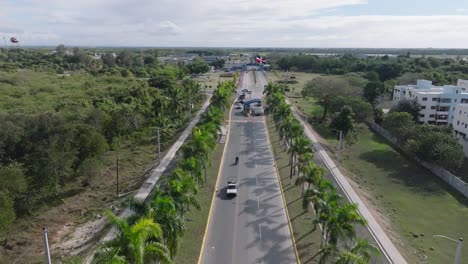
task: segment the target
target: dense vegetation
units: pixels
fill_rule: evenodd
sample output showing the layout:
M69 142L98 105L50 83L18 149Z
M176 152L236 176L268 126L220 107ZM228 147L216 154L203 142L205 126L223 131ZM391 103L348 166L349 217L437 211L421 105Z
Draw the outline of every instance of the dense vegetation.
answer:
M128 219L121 219L109 212L107 216L118 231L116 238L103 244L95 256L94 263L148 263L154 261L161 263L172 263L172 258L176 254L180 240L185 230L185 215L187 211L201 206L195 198L198 188L204 183L203 171L217 143L217 129L225 122L223 113L229 103L235 88L235 81L233 82L224 82L219 84L211 100L211 105L202 118L201 124L194 128L190 140L182 146L183 159L179 161L177 166L169 177L165 179L158 185L150 202L146 204L131 201L130 207L137 213Z
M63 47L59 46L53 55L40 50L27 50L15 49L0 53L0 68L4 71L0 75L0 233L8 228L17 216L29 213L43 203L59 197L64 193L68 183L78 181L85 187L93 184L93 179L98 174L102 156L107 150L119 148L119 139L131 138L135 140L142 140L145 135L153 135L156 127L160 127L162 141L170 140L178 129L184 126L188 120L191 105L198 105L203 98L200 85L186 76L187 69L185 65L164 67L158 64L154 53L150 50L139 53L123 51L116 56L114 65L111 58L96 60L78 49L74 49L72 55L66 55ZM144 71L149 80L130 77ZM70 76L56 75L63 70L74 70Z
M321 236L320 251L316 254L320 256L319 263L326 263L330 260L337 263L367 263L372 256L379 253L376 247L365 240L358 238L356 234L356 226L366 226L366 221L358 212L357 205L348 203L339 195L331 182L325 178L326 170L313 162L314 151L310 148L311 143L304 133L302 125L293 117L290 107L286 102L286 98L281 87L269 82L265 90L267 98L268 113L272 114L278 131L290 156L290 179L296 174L295 185L303 187L306 182L307 186L302 197L304 210L309 210L311 204L315 214L312 224L316 226L320 224Z
M447 127L422 124L417 124L410 113L403 111L391 113L385 116L382 123L383 127L396 137L400 146L408 153L430 163L434 163L454 172L462 166L464 159L463 148L459 143L451 128Z
M407 73L420 73L421 77L431 80L436 84L440 85L456 83L457 79L468 78L468 64L465 60L442 59L432 57L424 58L426 57L412 58L409 56L400 56L397 58L391 58L387 56L380 57L358 58L351 55L338 56L334 57L320 57L312 55L296 55L294 56L283 56L276 61L276 65L282 70L299 71L327 74L344 74L352 72L361 73L375 73L378 78L376 81L384 82L402 77Z

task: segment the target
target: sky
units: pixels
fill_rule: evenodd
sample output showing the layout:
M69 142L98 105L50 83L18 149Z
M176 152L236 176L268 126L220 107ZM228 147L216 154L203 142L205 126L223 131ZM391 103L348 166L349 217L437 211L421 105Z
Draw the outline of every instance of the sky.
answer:
M40 45L53 46L60 44L68 46L142 46L165 47L247 47L348 48L468 48L468 0L462 0L260 0L81 0L77 1L57 0L0 0L0 37L17 37L24 46Z

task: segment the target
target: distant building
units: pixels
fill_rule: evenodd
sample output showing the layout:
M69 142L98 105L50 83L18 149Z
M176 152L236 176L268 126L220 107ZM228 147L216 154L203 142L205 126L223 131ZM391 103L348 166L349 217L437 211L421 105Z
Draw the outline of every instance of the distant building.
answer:
M456 135L459 140L459 142L463 147L464 152L466 157L468 157L468 104L458 104L455 108L453 124L453 128Z
M455 107L459 104L464 103L468 103L468 80L459 80L456 86L451 85L437 86L433 86L431 81L425 80L417 80L417 85L398 85L394 87L393 101L396 103L402 100L416 100L421 106L419 121L423 123L439 125L451 125L454 119Z
M107 53L94 53L93 56L94 59L102 59L102 55L103 56ZM115 59L117 56L117 54L115 53L110 53Z
M421 106L419 118L419 122L430 124L452 126L455 134L463 148L465 156L468 157L468 80L458 80L457 85L433 86L431 81L425 80L418 80L416 85L395 86L393 98L394 103L403 100L416 100Z

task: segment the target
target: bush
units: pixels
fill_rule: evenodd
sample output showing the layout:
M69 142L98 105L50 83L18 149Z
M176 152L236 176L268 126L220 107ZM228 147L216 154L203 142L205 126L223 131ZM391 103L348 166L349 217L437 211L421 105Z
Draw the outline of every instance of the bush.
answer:
M9 197L4 193L0 191L0 233L5 232L14 221L16 217L15 212L13 207L13 203Z

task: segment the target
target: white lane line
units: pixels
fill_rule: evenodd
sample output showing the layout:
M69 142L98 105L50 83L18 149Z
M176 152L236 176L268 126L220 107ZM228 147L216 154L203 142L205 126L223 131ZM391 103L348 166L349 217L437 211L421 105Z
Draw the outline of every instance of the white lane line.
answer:
M260 201L258 197L257 200L258 210L260 207Z
M262 233L261 228L261 224L259 224L259 230L260 242L262 239Z

